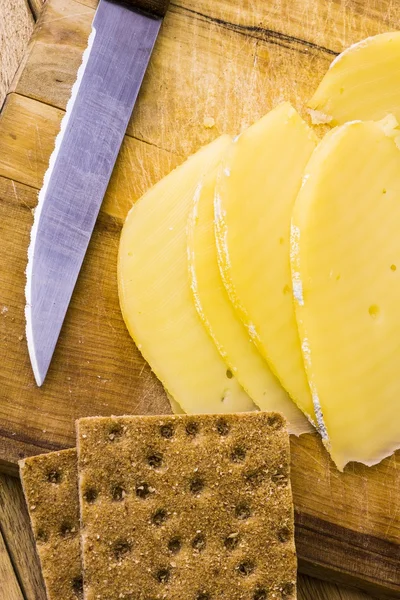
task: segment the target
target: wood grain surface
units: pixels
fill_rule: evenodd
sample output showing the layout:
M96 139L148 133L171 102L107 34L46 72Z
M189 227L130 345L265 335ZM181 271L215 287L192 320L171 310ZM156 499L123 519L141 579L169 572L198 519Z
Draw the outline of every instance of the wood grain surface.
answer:
M0 459L12 471L19 457L74 444L73 421L80 415L170 412L164 392L128 336L119 312L115 268L120 228L129 206L150 186L194 150L223 132L237 133L286 97L308 118L303 105L336 53L352 42L381 31L399 28L400 6L394 1L356 1L272 0L264 3L257 0L183 0L171 4L112 178L45 385L36 389L27 356L23 315L26 252L37 194L86 42L96 2L92 0L49 0L39 19L34 35L0 117L0 266ZM400 596L399 554L400 532L399 496L400 484L399 453L373 469L351 464L342 476L335 470L316 435L292 440L293 462L292 467L297 527L297 546L303 571L373 589L379 598ZM307 596L307 585L303 597L332 597L321 591ZM216 120L213 129L204 126L208 116Z
M2 534L0 533L0 580L2 584L2 588L1 592L4 596L4 599L11 600L23 600L22 592L11 562Z
M7 562L13 565L16 580L24 600L46 600L39 562L35 549L33 535L31 530L29 518L21 486L18 479L0 474L0 529L7 552Z

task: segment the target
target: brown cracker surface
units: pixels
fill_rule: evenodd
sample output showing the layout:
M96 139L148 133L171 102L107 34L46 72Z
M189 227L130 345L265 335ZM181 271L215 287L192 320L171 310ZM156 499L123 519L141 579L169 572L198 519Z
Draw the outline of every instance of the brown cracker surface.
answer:
M294 599L296 595L296 561L293 531L293 508L289 476L289 440L283 417L272 413L248 413L222 416L194 415L99 418L84 418L77 425L79 480L82 523L82 544L85 580L85 600L251 600Z
M77 457L75 448L32 457L20 462L20 472L37 548L41 563L47 594L49 600L75 600L83 598L82 573L80 547L79 506L77 476Z

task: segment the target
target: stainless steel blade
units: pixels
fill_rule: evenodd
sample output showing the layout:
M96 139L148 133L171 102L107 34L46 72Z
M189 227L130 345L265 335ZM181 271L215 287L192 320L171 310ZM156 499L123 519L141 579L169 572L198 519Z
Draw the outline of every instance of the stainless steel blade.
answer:
M60 131L39 198L32 230L28 258L26 293L26 319L28 348L37 385L43 384L98 213L162 20L139 13L126 6L107 0L101 0L94 18L92 32Z

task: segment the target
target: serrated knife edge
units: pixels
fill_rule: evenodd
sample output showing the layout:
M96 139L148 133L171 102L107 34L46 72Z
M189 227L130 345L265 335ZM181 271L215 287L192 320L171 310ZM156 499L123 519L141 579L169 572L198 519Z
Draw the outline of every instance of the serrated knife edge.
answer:
M87 45L83 53L81 63L78 69L76 79L71 89L71 93L66 106L66 110L61 120L59 133L56 135L54 148L50 156L48 166L43 178L43 183L38 195L38 202L34 212L34 219L30 234L30 242L28 248L28 261L25 273L26 277L25 294L25 304L26 336L29 355L35 379L38 386L42 385L44 379L40 375L35 352L32 325L31 305L32 301L31 287L33 280L32 274L35 245L39 221L46 195L47 190L68 123L71 114L74 106L89 58L96 34L96 30L92 22L91 31L87 41Z

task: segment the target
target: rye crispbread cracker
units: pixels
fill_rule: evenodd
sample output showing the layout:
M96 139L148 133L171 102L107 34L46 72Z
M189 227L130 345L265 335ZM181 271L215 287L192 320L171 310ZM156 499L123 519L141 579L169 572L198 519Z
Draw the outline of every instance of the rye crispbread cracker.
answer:
M79 600L83 598L82 572L80 546L80 534L77 470L77 457L75 448L31 457L20 462L20 472L24 491L46 587L48 600Z
M239 600L294 599L296 595L296 559L293 532L293 509L289 476L289 440L283 417L273 413L248 413L231 415L186 415L147 417L86 418L77 423L78 462L82 528L82 546L86 600Z

